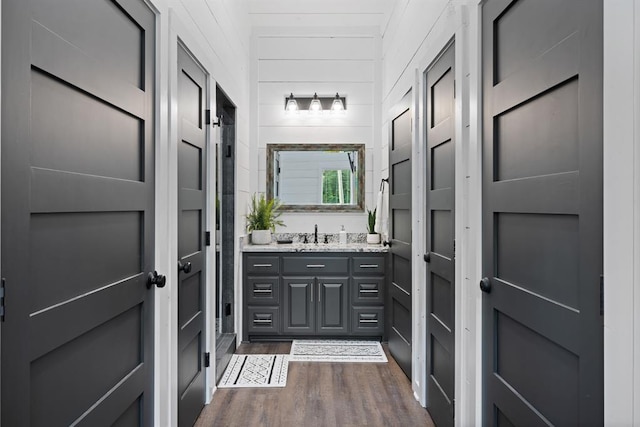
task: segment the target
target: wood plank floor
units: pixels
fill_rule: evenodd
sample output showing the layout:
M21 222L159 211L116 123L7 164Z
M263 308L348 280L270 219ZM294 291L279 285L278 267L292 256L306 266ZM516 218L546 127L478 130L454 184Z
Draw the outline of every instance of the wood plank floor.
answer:
M429 414L414 398L409 381L385 348L389 362L385 364L371 363L339 363L293 362L289 364L288 380L286 388L219 389L215 392L212 402L204 408L195 426L199 427L218 426L391 426L434 426ZM253 343L240 345L236 353L241 354L289 354L291 343Z

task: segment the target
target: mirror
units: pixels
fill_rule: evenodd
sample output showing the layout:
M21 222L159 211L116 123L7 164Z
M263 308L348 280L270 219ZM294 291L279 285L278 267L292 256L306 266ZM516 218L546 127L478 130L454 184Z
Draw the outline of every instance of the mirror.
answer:
M293 212L351 212L364 210L364 166L365 148L364 144L267 144L267 198L279 198L282 203L281 210Z

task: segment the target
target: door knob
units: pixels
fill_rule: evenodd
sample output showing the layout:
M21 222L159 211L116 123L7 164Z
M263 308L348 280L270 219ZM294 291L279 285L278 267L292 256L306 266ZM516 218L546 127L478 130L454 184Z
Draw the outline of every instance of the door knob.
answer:
M391 241L390 240L388 241L383 241L383 246L387 246L391 247L392 245Z
M187 273L191 272L192 268L192 266L191 262L186 262L188 263L183 264L179 260L178 265L178 270L180 271L184 271L182 272Z
M158 288L162 288L165 286L166 282L166 277L163 275L159 275L156 270L148 274L147 286L148 290L152 285L156 285Z
M485 277L480 280L480 290L486 293L490 293L491 291L491 282L489 278Z
M428 252L424 254L423 258L425 262L429 263L430 261L430 252Z

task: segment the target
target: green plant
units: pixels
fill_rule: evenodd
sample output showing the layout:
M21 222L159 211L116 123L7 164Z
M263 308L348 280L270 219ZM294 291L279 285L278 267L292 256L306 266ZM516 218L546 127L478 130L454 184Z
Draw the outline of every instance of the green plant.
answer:
M262 193L259 198L254 194L252 197L250 212L246 215L247 223L247 230L250 232L254 230L270 230L274 232L276 226L285 226L282 221L277 218L282 214L278 210L281 205L280 201L277 199L273 199L267 200Z
M375 231L376 214L376 210L375 207L373 211L367 209L368 216L367 229L369 234L377 234Z

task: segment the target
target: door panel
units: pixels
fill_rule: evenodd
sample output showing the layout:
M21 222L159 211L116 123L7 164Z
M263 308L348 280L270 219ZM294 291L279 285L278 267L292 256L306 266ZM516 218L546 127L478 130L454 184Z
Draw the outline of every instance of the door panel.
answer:
M390 352L408 377L411 377L412 330L411 325L412 318L411 243L411 229L412 223L411 200L412 183L411 170L412 123L412 113L410 107L411 93L408 93L394 110L398 112L392 118L391 129L389 189L389 228L391 248L390 252L391 264L391 284L389 293L388 334Z
M2 328L2 425L89 425L108 424L151 425L153 397L153 291L147 289L147 273L153 270L154 240L154 82L155 16L142 1L86 1L7 0L2 3L2 276L6 282L6 314Z
M283 315L284 319L283 332L286 334L299 334L306 335L315 333L315 315L314 290L315 279L311 277L283 277L284 295L284 311Z
M524 0L517 1L489 0L483 5L483 84L484 106L483 183L483 295L484 425L603 425L603 324L600 309L600 280L602 266L602 2L597 0L580 1Z
M426 72L426 177L426 232L427 292L428 319L427 324L427 355L428 409L437 426L453 426L454 375L455 371L455 255L454 251L455 223L455 156L454 113L455 94L454 76L455 47L451 44Z
M317 318L317 333L330 335L335 334L344 334L348 332L348 312L349 308L348 301L348 294L347 290L349 281L349 277L317 277L318 296L317 305L318 309Z
M206 221L206 166L207 134L204 122L206 99L206 74L180 44L178 50L178 120L179 124L178 159L178 253L179 258L178 285L178 415L180 426L192 426L204 405L205 397L204 347L205 298L204 283L206 275L204 238Z

